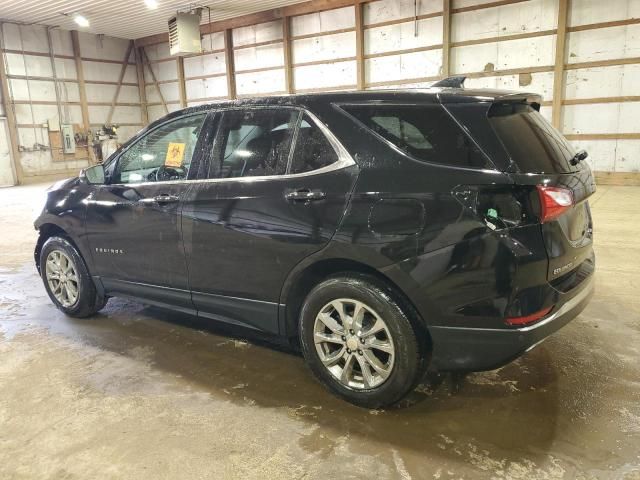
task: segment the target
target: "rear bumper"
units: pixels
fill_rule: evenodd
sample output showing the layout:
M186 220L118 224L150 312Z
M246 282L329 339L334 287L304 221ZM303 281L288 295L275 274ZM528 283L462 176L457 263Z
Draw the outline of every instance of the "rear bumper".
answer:
M430 330L433 344L432 368L442 371L474 371L491 370L503 366L534 347L547 337L561 328L578 315L588 304L594 289L594 275L592 274L573 290L561 295L553 311L544 319L533 325L515 329L479 328L432 326Z

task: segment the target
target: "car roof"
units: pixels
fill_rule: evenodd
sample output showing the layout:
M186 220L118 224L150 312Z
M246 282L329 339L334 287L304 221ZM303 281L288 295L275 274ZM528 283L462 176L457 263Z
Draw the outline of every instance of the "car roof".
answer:
M485 89L445 88L431 87L433 88L356 91L347 91L316 93L309 93L256 97L247 97L236 100L228 100L187 108L182 112L196 111L204 109L209 109L213 106L224 108L250 106L310 106L322 103L334 103L341 104L374 102L372 103L394 102L426 104L431 103L466 103L523 100L533 103L541 103L541 98L539 94L505 90Z

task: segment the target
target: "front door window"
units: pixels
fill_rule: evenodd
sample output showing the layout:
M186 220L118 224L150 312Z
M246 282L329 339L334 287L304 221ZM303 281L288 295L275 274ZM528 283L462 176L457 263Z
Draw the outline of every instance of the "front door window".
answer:
M207 114L203 113L184 117L165 123L141 138L127 149L120 157L116 166L111 182L115 184L127 184L166 181L186 179L188 174L200 129Z

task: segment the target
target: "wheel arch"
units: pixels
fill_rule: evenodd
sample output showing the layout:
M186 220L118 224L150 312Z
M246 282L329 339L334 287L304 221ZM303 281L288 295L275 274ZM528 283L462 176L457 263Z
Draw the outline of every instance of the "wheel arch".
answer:
M40 271L40 256L44 243L50 238L54 236L59 236L63 238L73 245L74 248L82 255L81 251L72 236L64 229L58 225L53 223L44 223L38 227L39 234L34 253L34 260L39 273Z
M297 344L299 329L299 314L304 300L313 287L323 280L341 273L358 275L375 279L380 286L384 287L408 314L414 327L419 334L424 335L430 350L431 346L431 337L426 323L420 314L414 303L403 291L396 282L379 270L365 263L350 259L342 258L324 258L310 264L291 274L285 283L281 297L281 311L284 317L281 323L282 332L293 344Z

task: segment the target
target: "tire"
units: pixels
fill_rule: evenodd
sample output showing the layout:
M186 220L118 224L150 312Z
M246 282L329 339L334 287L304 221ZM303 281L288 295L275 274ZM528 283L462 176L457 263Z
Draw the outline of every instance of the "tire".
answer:
M98 294L94 283L81 256L74 246L66 238L54 236L46 240L41 250L40 259L40 273L46 290L51 300L58 309L70 316L80 318L92 316L105 306L107 299ZM51 264L46 265L49 259Z
M379 408L394 405L415 388L426 370L427 358L426 352L427 338L421 330L413 325L408 314L412 313L410 308L402 308L386 285L374 277L356 274L341 274L321 282L311 290L302 307L300 317L300 336L303 355L314 376L330 390L350 403L367 408ZM346 330L340 308L345 314L346 322L350 324L356 316L355 328ZM381 324L377 321L381 319L386 329L378 330Z

